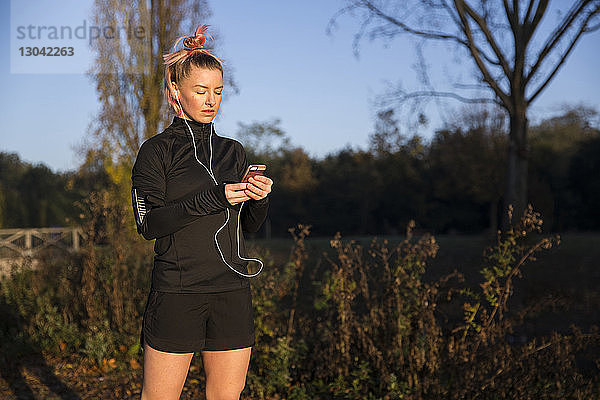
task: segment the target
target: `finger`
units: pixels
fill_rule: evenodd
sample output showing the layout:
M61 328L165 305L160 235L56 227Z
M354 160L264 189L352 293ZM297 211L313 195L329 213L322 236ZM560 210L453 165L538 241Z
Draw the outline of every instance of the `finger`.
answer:
M229 188L227 186L225 190L226 196L227 197L237 195L237 196L242 195L243 195L244 190L251 184L247 183L244 183L241 188L237 189L233 188Z
M243 192L245 191L241 191L237 193L236 194L229 197L231 200L238 201L245 201L249 199L247 195Z
M263 175L255 175L250 178L253 178L258 181L265 181L266 177Z
M257 194L253 192L248 189L249 190L245 190L245 194L246 192L248 196L255 200L259 200L267 196L262 195L258 194Z
M251 184L252 185L259 188L259 189L264 190L266 189L266 184L254 178L250 178L249 181ZM248 189L251 189L249 185Z
M257 186L253 184L252 184L248 186L248 190L250 190L257 194L259 194L262 196L266 196L269 192L270 194L271 190L270 186L266 186L263 188Z
M238 202L245 201L249 199L247 195L245 194L241 194L243 195L239 195L233 196L229 198L230 202Z
M256 186L262 190L267 192L267 193L271 191L272 181L272 180L266 177L261 182L257 180L250 180L250 183Z
M257 186L253 183L248 186L247 190L253 193L261 196L265 196L267 193L268 192L262 189L262 188ZM262 184L261 185L262 187Z
M244 201L248 200L248 196L244 193L244 189L239 191L227 191L226 194L226 198L231 201Z
M272 180L268 177L263 175L257 175L252 178L254 178L258 181L263 183L266 184L272 184Z
M245 183L237 183L227 184L225 185L228 190L237 191L242 190L246 188L248 184L244 182Z

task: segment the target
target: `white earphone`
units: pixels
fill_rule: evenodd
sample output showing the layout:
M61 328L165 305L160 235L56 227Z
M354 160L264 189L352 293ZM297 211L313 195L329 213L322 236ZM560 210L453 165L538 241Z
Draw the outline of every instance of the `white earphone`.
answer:
M218 233L227 225L230 217L229 209L226 208L227 217L224 224L215 232L214 240L222 260L231 270L244 277L251 278L260 274L264 266L263 262L259 259L255 258L248 258L240 256L240 241L239 237L240 223L240 218L241 212L244 202L240 203L240 209L238 214L236 234L237 242L237 254L240 259L246 261L256 261L261 265L258 271L253 274L245 274L238 271L229 264L225 259L217 238ZM212 133L214 129L213 123L211 120L211 130L209 138L210 157L209 158L209 169L197 158L197 150L194 137L193 132L185 118L183 118L190 132L194 149L194 155L198 163L200 163L206 170L211 177L215 185L219 185L212 170ZM183 113L183 108L180 103L176 90L175 93L175 97Z

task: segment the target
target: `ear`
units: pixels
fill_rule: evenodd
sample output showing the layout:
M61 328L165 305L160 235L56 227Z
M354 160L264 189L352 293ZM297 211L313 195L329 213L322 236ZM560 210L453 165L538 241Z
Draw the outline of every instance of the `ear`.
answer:
M171 81L172 92L176 100L177 99L178 101L178 91L177 84L173 81Z

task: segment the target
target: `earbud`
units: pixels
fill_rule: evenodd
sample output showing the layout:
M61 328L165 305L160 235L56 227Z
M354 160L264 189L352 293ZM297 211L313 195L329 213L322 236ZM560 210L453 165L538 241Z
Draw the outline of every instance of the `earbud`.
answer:
M175 99L178 100L179 100L178 97L177 91L175 91L174 94Z

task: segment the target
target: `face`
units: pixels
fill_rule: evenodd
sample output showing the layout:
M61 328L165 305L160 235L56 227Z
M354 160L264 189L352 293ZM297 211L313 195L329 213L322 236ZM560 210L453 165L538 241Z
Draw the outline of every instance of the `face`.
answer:
M221 71L196 67L192 67L190 71L190 75L185 79L180 80L179 85L172 83L173 87L176 89L180 104L185 112L193 119L199 122L208 123L214 119L219 109L222 97L223 81ZM185 115L178 115L182 118L189 118Z

